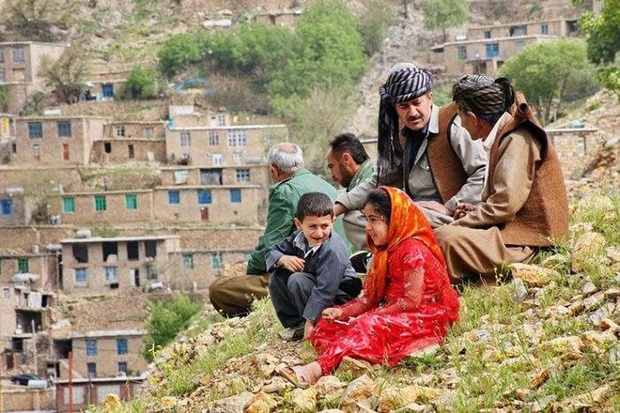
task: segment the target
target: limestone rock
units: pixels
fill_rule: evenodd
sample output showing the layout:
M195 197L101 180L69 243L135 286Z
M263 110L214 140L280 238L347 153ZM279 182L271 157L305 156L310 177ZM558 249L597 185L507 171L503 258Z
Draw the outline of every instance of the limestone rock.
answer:
M253 394L249 392L244 392L239 394L226 398L216 401L209 411L211 413L243 413L245 408L249 401L253 399Z
M554 270L534 265L519 263L513 263L511 266L511 271L514 278L519 278L528 285L532 287L541 287L547 284L552 280L560 278L560 274Z
M292 393L292 405L294 413L308 413L316 411L316 403L318 392L314 387L311 387L307 389L295 389Z
M572 272L580 272L585 270L588 263L592 260L600 259L606 242L604 236L595 232L585 232L575 243L572 253Z
M368 375L362 375L362 376L352 381L347 387L342 397L342 407L354 405L358 402L371 396L376 392L377 388L376 384L371 379Z
M274 397L264 392L259 392L249 401L244 413L268 413L272 411L276 408L278 404Z

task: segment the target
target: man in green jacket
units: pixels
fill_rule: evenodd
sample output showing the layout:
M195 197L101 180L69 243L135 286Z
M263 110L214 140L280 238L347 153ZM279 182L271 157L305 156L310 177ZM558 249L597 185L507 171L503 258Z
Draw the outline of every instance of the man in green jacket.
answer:
M353 133L344 133L336 136L333 140L329 142L329 149L326 156L327 165L331 173L332 180L341 186L348 192L360 184L370 180L375 172L374 164L370 159L361 141ZM343 217L344 228L346 236L353 246L356 251L363 250L368 250L366 242L365 230L366 220L361 211L357 210L350 210L345 213Z
M268 249L288 236L294 231L294 216L298 202L301 196L308 192L322 192L326 194L334 201L337 195L337 191L332 185L303 168L303 158L302 149L296 144L284 142L275 145L268 151L267 160L274 185L270 186L267 220L264 233L260 238L250 257L245 275L220 277L213 282L209 288L210 300L216 310L226 317L243 316L250 312L253 300L263 298L268 295L268 276L265 260L265 255ZM334 224L334 229L344 238L345 236L341 218Z

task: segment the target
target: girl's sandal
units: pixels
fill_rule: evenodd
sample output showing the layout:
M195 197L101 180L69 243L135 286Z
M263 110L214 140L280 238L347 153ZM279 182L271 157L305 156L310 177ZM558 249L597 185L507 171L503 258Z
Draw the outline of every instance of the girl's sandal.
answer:
M304 389L308 388L310 385L307 379L306 375L301 366L295 366L291 367L283 367L278 369L277 373L295 386L299 388Z

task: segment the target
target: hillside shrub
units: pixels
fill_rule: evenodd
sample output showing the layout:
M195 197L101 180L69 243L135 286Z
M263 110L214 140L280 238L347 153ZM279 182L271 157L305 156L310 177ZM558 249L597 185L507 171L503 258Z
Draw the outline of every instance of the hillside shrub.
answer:
M120 93L121 97L125 99L150 99L156 97L158 93L158 76L156 71L151 68L144 68L137 66L133 68L133 69L122 89Z
M180 331L184 330L188 327L193 316L197 314L202 308L202 303L193 301L185 294L179 294L173 300L169 301L154 300L149 302L148 306L151 313L147 326L147 333L143 339L145 345L144 356L149 362L153 361L153 350L163 347L172 341Z

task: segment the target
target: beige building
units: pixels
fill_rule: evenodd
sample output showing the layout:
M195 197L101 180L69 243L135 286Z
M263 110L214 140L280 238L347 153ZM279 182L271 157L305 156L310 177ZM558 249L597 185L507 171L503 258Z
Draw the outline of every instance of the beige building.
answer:
M15 165L31 166L39 164L44 165L85 165L89 163L91 156L91 150L95 141L102 139L105 126L109 119L96 117L74 117L44 116L42 117L24 117L16 119L16 137L15 141L16 149L14 160Z
M124 290L141 287L149 288L154 284L168 283L177 276L173 271L180 258L180 244L178 236L167 235L159 236L119 237L111 238L91 237L86 233L84 238L65 239L60 241L62 248L62 260L63 266L60 287L65 293L94 294L109 293L119 289Z
M121 164L129 161L148 162L157 162L164 163L166 159L166 147L165 136L166 122L162 121L154 122L128 122L111 122L105 125L102 138L94 142L92 150L91 162L99 164Z
M45 89L45 80L38 75L45 55L53 61L57 60L69 46L66 44L62 44L35 42L0 42L0 85L8 85L11 97L10 102L9 112L14 113L19 112L27 101L29 96L33 93L40 90Z
M75 379L70 382L67 380L61 380L56 382L56 412L63 412L87 411L91 406L103 403L109 394L118 396L120 400L126 401L131 400L139 394L144 377L117 377L115 378L85 379Z
M577 36L577 19L557 19L544 21L504 24L468 28L466 36L457 36L456 40L432 47L431 63L445 66L447 75L457 76L463 74L487 74L495 77L503 63L522 50L525 46L543 41L547 41L563 37Z
M575 124L564 127L556 128L546 128L547 133L558 154L565 180L566 179L574 179L582 176L586 169L595 159L603 147L605 139L601 134L597 133L598 129L584 125L576 120Z

